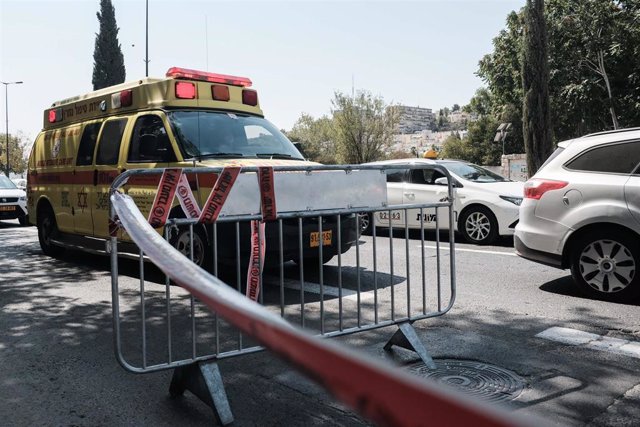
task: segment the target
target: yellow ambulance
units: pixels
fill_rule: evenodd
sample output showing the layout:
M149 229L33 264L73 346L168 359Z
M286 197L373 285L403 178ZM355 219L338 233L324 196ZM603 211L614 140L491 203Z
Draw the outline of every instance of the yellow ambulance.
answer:
M57 256L70 247L104 254L109 234L109 189L114 179L125 170L148 168L178 168L237 165L245 166L309 165L298 150L275 126L265 119L259 105L257 92L250 88L253 82L246 78L173 67L167 71L165 79L147 78L106 88L83 95L56 102L44 112L44 125L33 146L28 165L28 206L30 223L37 225L40 245L46 255ZM347 250L356 241L355 216L347 215L341 218L341 248L336 240L337 219L323 218L323 230L330 230L319 239L317 220L304 220L304 258L318 257L318 240L323 241L323 261ZM125 190L133 197L143 214L147 215L153 203L160 175L141 176L129 180ZM241 241L241 252L249 252L249 223L242 224L240 240L236 238L236 226L217 227L218 258L235 259L237 239ZM195 262L202 266L208 265L212 255L212 226L199 225L194 228L193 248ZM298 220L285 220L283 260L299 260ZM189 185L201 207L205 202L217 177L208 174L188 175ZM188 228L173 232L170 242L187 256L191 250ZM269 223L266 230L267 253L278 251L279 231L276 223ZM179 204L175 202L169 218L185 217Z

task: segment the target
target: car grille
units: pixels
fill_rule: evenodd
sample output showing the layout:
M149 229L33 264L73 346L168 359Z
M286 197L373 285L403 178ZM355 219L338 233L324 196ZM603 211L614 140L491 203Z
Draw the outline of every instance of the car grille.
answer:
M18 201L18 197L0 197L0 203L14 203Z

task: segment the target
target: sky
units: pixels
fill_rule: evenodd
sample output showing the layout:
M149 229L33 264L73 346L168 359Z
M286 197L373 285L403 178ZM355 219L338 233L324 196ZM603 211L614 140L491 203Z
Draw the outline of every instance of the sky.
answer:
M265 116L279 128L289 130L303 112L316 117L330 113L334 91L366 90L384 98L385 102L436 109L456 104L465 105L483 83L476 75L478 61L492 50L492 39L504 28L507 14L522 7L526 0L372 1L233 1L149 0L149 76L163 77L168 69L174 66L249 77L258 93ZM42 127L43 111L55 101L90 92L95 38L99 28L96 13L99 9L99 0L0 0L0 82L24 81L21 85L8 85L9 133L21 132L32 141ZM113 0L128 81L145 77L145 0ZM5 133L5 92L0 107L0 132Z

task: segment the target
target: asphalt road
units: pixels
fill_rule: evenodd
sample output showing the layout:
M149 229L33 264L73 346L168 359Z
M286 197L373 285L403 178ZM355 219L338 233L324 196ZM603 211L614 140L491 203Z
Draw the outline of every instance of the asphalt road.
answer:
M573 287L568 272L538 265L514 256L511 239L505 239L495 246L481 247L458 243L455 251L457 294L452 310L443 316L415 322L414 326L427 349L436 360L452 359L479 362L509 371L524 380L524 389L514 400L503 403L511 412L541 416L553 425L637 425L640 421L640 330L638 304L615 304L584 298ZM6 425L211 425L213 412L189 392L179 399L169 397L170 371L137 375L126 372L116 361L113 348L110 270L109 259L71 251L58 260L41 255L35 227L21 228L15 221L0 222L0 348L0 412ZM367 423L269 353L261 352L219 362L236 425L362 425ZM416 316L423 308L422 285L421 239L412 233L407 241L397 234L393 244L394 270L390 275L389 243L377 245L376 287L372 276L372 237L364 236L359 247L360 268L356 268L356 252L353 248L343 256L343 326L355 326L357 309L356 290L360 281L362 322L372 321L376 307L380 319L400 318L409 313ZM138 263L122 259L120 277L124 352L133 363L140 363L140 328L136 328L139 279ZM328 296L324 307L327 313L338 306L338 299L330 296L338 287L337 259L333 259L322 273L304 270L306 291L305 327L319 330L319 283ZM145 269L150 363L163 358L163 339L161 299L165 292L162 275L149 266ZM387 354L381 348L396 330L394 326L335 339L395 365L409 366L418 361L416 354L399 349ZM425 245L425 311L438 310L436 236L428 233ZM291 322L300 322L298 266L290 262L285 269L284 314ZM190 354L189 324L174 321L173 358ZM449 252L444 242L441 248L441 309L449 303ZM278 311L278 271L266 272L264 299ZM172 309L179 317L189 298L172 286L176 304ZM325 331L336 330L339 319L329 313L325 319ZM206 326L197 345L197 352L209 350ZM410 263L406 269L407 247ZM197 305L198 315L205 310Z

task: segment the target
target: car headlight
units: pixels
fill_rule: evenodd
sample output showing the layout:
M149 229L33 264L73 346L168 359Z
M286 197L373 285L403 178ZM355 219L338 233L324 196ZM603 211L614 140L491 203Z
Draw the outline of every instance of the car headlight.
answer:
M502 196L501 194L500 198L504 200L514 204L518 206L520 206L522 202L523 198L522 197Z

